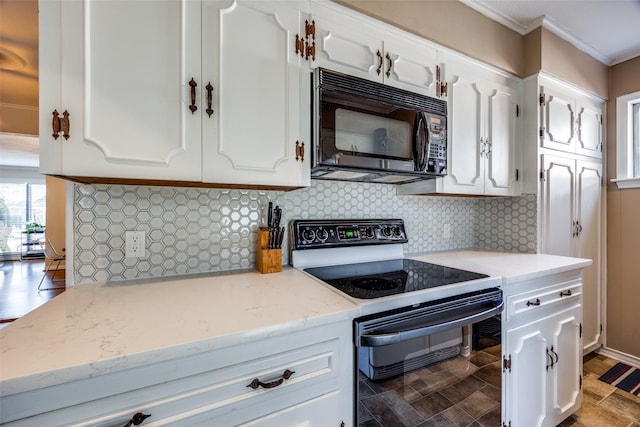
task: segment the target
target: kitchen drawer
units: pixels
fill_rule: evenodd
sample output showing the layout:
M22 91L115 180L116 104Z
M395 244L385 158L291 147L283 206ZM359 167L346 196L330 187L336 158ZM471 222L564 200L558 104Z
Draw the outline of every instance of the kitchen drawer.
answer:
M330 393L339 393L341 386L340 378L342 365L350 356L344 353L350 342L347 338L350 324L338 329L330 327L320 331L316 330L276 337L210 352L161 364L162 369L177 372L189 372L196 365L198 373L163 382L157 381L150 385L73 405L23 418L7 424L11 426L51 425L108 427L125 425L136 412L152 415L142 424L151 426L212 425L210 420L227 419L230 425L248 422ZM160 378L158 370L133 369L128 372L128 383L146 384L153 380L144 377L154 373ZM42 389L31 403L37 408L39 399L55 400L56 390ZM254 381L260 381L266 386L250 387ZM287 379L282 378L286 370L293 372ZM210 366L208 370L199 370L203 364ZM97 387L106 385L103 380ZM111 382L115 382L120 378L112 378ZM334 415L338 416L337 408Z
M569 281L563 282L529 291L507 296L506 299L506 309L505 311L506 319L511 326L515 322L527 321L534 317L538 317L542 315L546 315L550 313L581 302L582 294L582 279L575 279Z

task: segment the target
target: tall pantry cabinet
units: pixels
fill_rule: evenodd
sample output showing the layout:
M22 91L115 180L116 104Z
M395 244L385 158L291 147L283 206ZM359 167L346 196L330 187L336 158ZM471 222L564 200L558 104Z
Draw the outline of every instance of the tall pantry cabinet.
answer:
M584 353L590 352L602 344L602 236L603 173L602 156L603 143L602 118L605 101L544 75L536 75L525 80L526 109L524 154L526 165L531 165L525 172L525 193L536 193L538 197L538 252L556 255L578 257L591 259L593 264L583 270L583 337Z

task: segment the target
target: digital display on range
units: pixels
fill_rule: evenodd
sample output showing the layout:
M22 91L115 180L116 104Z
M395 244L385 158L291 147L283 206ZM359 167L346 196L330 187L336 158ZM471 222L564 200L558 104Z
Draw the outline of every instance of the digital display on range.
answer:
M338 228L338 236L340 240L348 240L355 239L359 238L358 228L346 228L340 227L342 228Z

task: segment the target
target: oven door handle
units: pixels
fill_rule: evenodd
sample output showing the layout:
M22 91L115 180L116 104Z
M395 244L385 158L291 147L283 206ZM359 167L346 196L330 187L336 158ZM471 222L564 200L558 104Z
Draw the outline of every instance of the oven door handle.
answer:
M478 322L499 314L503 311L505 301L501 300L497 305L488 309L485 308L481 309L475 308L462 311L453 319L448 321L442 322L435 321L429 324L416 328L384 333L361 334L360 338L360 346L367 347L375 347L388 345L423 336L429 335L450 329Z

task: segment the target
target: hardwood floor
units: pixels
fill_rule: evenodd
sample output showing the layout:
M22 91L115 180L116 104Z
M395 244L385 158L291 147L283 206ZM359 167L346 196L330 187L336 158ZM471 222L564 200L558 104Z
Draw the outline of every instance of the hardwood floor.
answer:
M44 273L44 260L11 261L0 261L0 325L10 322L20 317L43 304L64 291L65 290L48 290L38 291L38 285ZM42 288L60 287L64 285L65 271L60 269L55 276L55 283L51 280L53 273L52 271L44 280Z

